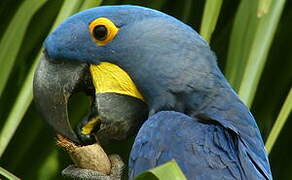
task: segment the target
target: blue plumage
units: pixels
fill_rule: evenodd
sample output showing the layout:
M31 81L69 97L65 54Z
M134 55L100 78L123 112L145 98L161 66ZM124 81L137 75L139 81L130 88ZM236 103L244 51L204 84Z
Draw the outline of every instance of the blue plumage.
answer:
M193 29L176 19L160 12L153 10L136 6L109 6L100 7L85 11L69 18L52 33L46 40L44 44L49 57L56 59L78 60L82 62L97 64L104 61L116 64L126 71L131 77L144 97L150 109L149 118L141 128L134 144L130 157L129 170L131 178L148 169L172 159L176 159L181 168L189 179L272 179L269 163L260 134L259 130L253 117L247 107L241 102L224 77L217 65L215 56L206 42ZM105 46L98 46L92 38L88 30L88 24L97 17L105 17L111 19L120 29L116 37Z
M188 179L245 179L242 170L237 154L238 152L238 140L233 134L223 127L218 125L198 122L201 120L197 118L192 118L184 114L171 111L162 111L152 116L145 124L144 124L136 138L130 157L129 166L130 170L129 174L131 178L148 169L164 163L172 159L175 159Z
M229 123L229 119L224 119L221 117L227 118L236 117L231 110L233 105L232 101L226 108L219 109L221 103L214 99L214 106L208 107L194 113L192 117L173 111L161 111L153 115L144 123L135 140L129 160L129 176L131 179L146 170L155 167L173 159L175 159L188 179L247 179L251 180L260 179L272 179L268 161L261 138L259 135L256 127L246 126L245 130L251 132L247 136L243 130L235 128ZM227 121L225 125L220 124L220 121ZM247 118L252 118L248 112ZM220 120L212 119L218 116ZM242 121L247 119L239 120L238 125ZM238 109L239 115L242 111ZM239 100L237 103L241 104Z

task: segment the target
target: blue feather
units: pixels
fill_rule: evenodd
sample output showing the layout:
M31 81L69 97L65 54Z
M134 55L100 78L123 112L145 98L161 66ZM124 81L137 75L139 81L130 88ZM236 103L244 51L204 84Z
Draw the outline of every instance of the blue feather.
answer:
M196 118L192 118L184 114L172 111L161 111L152 116L144 123L137 136L130 155L129 164L129 175L130 179L147 170L171 160L175 159L182 170L188 179L247 179L251 180L256 179L271 179L271 172L266 168L267 175L260 170L254 167L256 162L247 155L244 148L244 142L238 134L218 124L210 122L206 122L202 123L203 119Z

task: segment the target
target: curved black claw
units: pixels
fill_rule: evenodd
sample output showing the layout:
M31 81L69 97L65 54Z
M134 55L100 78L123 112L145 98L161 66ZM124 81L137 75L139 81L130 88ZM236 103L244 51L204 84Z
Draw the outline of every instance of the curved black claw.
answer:
M78 168L73 165L70 165L62 171L62 175L66 178L80 180L121 180L123 175L123 173L125 166L124 162L122 160L119 155L113 154L115 155L110 155L109 158L110 160L112 165L111 174L107 175L96 171L85 169Z

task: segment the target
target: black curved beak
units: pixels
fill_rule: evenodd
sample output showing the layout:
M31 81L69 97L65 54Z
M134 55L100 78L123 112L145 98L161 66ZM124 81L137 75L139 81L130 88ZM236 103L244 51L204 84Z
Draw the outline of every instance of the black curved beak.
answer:
M65 61L49 59L45 51L41 58L41 60L34 75L33 90L35 103L45 119L48 124L53 127L56 132L62 135L79 144L81 143L72 128L69 121L67 107L68 101L71 95L76 92L84 90L88 90L84 87L90 87L90 77L87 64L83 64Z
M142 123L146 120L148 113L147 105L142 101L134 97L113 93L103 93L95 94L95 90L92 81L91 75L89 69L90 65L83 63L65 60L58 60L50 59L44 51L35 73L33 86L34 100L38 109L39 109L45 120L57 133L62 135L74 142L78 144L91 144L93 136L90 134L94 133L94 137L99 136L98 141L107 143L111 140L123 140L137 132ZM81 121L77 127L75 132L70 124L67 107L70 97L75 93L80 91L84 92L88 95L92 97L93 101L89 112ZM98 118L95 127L90 129L89 134L83 134L83 128Z

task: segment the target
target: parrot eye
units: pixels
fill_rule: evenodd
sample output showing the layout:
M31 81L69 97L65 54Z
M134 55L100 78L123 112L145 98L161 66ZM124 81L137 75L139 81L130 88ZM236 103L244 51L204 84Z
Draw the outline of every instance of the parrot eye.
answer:
M92 21L89 26L89 31L93 38L99 46L103 46L112 41L117 34L119 30L112 21L106 18L102 17L101 17Z
M100 41L101 41L105 40L108 32L107 31L106 27L103 25L100 25L96 26L93 30L93 34L96 39Z

